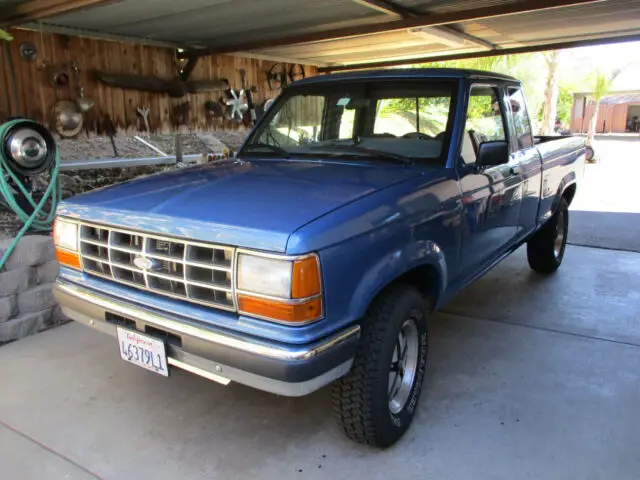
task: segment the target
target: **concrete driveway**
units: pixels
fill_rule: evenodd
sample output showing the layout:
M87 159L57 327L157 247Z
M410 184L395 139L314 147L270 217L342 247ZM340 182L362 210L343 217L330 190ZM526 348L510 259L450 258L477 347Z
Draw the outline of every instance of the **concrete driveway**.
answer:
M569 241L574 244L640 252L640 136L614 137L604 135L598 137L594 146L599 163L586 165L584 178L572 207Z
M389 450L379 451L347 441L332 421L329 388L300 399L280 398L233 384L226 388L178 370L168 380L119 360L116 341L75 323L0 347L0 477L10 479L249 479L253 478L414 479L640 479L640 320L640 253L570 245L560 272L545 278L530 272L522 249L465 291L431 320L430 367L416 421L403 440ZM617 224L622 236L627 225Z

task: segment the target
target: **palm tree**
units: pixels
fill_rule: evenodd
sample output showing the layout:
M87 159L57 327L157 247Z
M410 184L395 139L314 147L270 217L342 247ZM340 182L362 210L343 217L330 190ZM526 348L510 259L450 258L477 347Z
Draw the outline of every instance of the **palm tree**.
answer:
M528 59L528 55L500 55L474 58L457 60L441 61L435 61L420 65L424 67L451 68L463 68L497 72L509 74L513 69Z
M559 79L558 77L560 53L559 49L545 53L544 57L547 63L548 69L547 80L544 97L541 132L542 135L552 135L555 129L555 122L557 114L557 106L559 94Z
M604 95L606 95L610 90L613 82L623 69L619 68L613 71L608 75L599 69L596 70L593 76L593 90L590 96L590 101L594 103L594 107L592 113L589 123L586 145L593 148L596 131L597 120L599 108L599 104Z

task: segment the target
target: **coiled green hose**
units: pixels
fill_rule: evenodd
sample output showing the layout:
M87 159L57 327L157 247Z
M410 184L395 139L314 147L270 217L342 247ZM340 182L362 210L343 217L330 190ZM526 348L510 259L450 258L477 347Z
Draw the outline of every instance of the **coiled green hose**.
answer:
M55 159L49 168L49 184L43 196L37 204L33 198L10 167L9 160L5 155L4 148L0 148L0 201L6 204L16 215L23 225L15 238L0 260L0 271L26 231L31 228L41 231L50 231L55 217L56 208L61 196L59 173L60 163L59 152L55 146ZM34 210L31 214L27 213L18 203L16 194L9 182L9 178ZM9 121L0 126L0 139L4 138L8 130L19 123L23 124L36 123L23 119ZM51 200L49 209L45 210L45 205Z

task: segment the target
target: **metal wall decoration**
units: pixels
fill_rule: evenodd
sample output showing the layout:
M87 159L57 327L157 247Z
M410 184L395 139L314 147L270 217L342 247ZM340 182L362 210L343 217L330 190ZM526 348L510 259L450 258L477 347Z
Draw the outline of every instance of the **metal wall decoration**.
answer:
M266 73L266 75L269 87L272 90L278 90L285 87L287 84L287 75L286 66L281 63L276 63L270 67L270 68Z
M239 123L243 122L244 115L249 109L246 99L245 91L241 90L229 89L227 92L227 97L225 104L227 105L226 116L229 120Z
M68 138L77 136L82 131L84 120L83 115L77 103L69 100L62 100L55 103L52 110L53 122L56 132L63 137Z
M69 75L66 71L66 67L53 66L48 68L49 72L49 79L51 83L56 89L61 87L65 87L69 85L70 81Z
M289 73L289 80L292 82L306 78L306 74L304 66L300 64L293 64L290 66Z
M208 99L204 104L205 113L208 118L219 118L224 116L224 112L221 103L213 101Z
M228 88L228 82L225 78L220 79L193 81L184 81L179 77L174 78L169 80L151 76L127 74L116 74L95 70L94 73L96 79L100 82L106 85L123 88L156 93L163 93L175 98L179 98L191 93L206 93L223 90Z
M278 90L286 87L289 82L294 82L298 80L306 78L306 72L304 66L300 64L292 64L287 71L287 66L283 63L276 63L266 72L266 76L270 90Z
M28 61L34 61L37 59L38 53L37 47L33 43L29 42L22 42L19 46L19 51L21 58L22 58Z

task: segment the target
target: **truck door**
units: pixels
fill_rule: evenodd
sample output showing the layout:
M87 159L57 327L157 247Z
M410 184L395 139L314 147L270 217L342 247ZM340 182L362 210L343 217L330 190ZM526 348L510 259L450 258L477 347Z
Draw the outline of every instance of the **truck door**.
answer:
M505 108L504 99L505 91L495 86L482 84L471 86L466 120L460 148L459 175L463 213L463 231L461 261L464 272L475 272L485 264L490 262L512 245L518 235L521 200L522 180L519 161L506 154L503 164L487 167L477 166L477 155L479 147L483 142L496 141L508 141L509 137L506 120L509 113Z
M507 92L509 100L508 107L510 111L509 122L511 126L510 130L512 135L513 160L519 163L522 177L522 205L520 211L519 230L518 235L523 237L533 230L536 226L541 189L542 165L540 154L535 146L529 117L524 96L520 87L508 87Z

